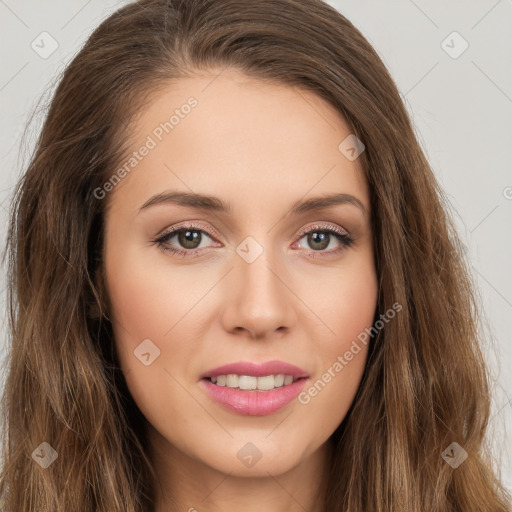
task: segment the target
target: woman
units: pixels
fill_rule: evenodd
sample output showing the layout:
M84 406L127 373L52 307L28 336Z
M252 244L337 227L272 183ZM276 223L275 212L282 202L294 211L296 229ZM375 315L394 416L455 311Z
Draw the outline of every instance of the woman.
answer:
M363 36L339 13L321 1L142 0L122 8L101 24L66 70L56 92L34 154L14 200L9 235L12 353L4 400L7 440L0 490L6 511L312 510L506 511L509 498L497 479L483 442L489 415L488 378L478 344L471 283L443 195L418 144L398 92L382 62Z

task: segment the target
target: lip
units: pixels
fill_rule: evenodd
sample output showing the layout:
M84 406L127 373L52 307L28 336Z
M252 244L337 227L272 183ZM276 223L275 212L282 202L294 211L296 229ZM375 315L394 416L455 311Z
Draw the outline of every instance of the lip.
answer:
M229 411L251 416L260 416L272 414L286 406L301 392L309 378L308 372L292 364L277 360L272 360L261 364L245 361L236 362L220 366L205 372L200 376L199 384L214 401ZM291 384L265 391L257 390L241 390L237 388L231 388L224 386L219 386L211 382L210 378L229 374L246 375L258 377L281 374L292 376L295 380Z
M303 369L289 363L277 360L274 360L259 364L247 361L243 361L227 364L207 371L200 376L201 379L231 374L255 376L257 377L264 376L281 374L293 376L296 379L309 377L308 372Z
M205 376L199 383L210 397L227 410L240 414L252 416L262 416L271 414L281 409L290 403L301 391L309 380L309 378L301 378L291 384L265 391L251 390L243 390L221 386L214 384Z

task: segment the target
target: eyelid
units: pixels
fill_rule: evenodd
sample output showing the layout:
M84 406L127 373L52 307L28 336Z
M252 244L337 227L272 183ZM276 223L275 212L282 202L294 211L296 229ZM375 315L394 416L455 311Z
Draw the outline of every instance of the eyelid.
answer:
M184 221L183 223L179 223L170 227L166 229L156 236L156 239L158 239L168 236L166 235L174 234L179 231L189 229L189 230L205 232L209 236L212 238L220 238L220 237L215 230L206 227L199 223L202 221Z
M336 232L341 235L350 236L350 233L345 229L339 226L333 224L329 224L324 222L318 223L313 223L301 229L297 235L298 240L305 235L314 230L319 230L317 231L326 230L331 230Z

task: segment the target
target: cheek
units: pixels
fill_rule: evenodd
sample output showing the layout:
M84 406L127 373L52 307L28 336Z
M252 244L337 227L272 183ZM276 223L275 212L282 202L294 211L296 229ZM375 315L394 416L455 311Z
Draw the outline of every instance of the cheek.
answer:
M120 255L113 251L106 258L106 269L108 292L111 303L117 342L121 350L133 349L144 339L149 338L161 345L180 329L182 323L187 321L186 316L209 287L204 284L212 281L191 266L187 269L174 272L164 265L154 265L140 249L127 247Z
M353 258L335 274L331 275L329 280L322 283L322 289L308 295L311 308L328 328L327 336L314 336L310 338L317 340L318 349L324 356L328 356L332 360L349 349L353 340L356 340L359 335L372 325L376 310L378 287L376 271L369 251L363 255ZM327 331L323 328L322 333Z
M172 377L175 372L172 361L190 360L191 345L183 335L183 330L186 326L186 313L197 300L194 296L200 293L182 273L177 272L176 277L167 275L164 279L165 269L148 263L139 250L125 246L122 251L113 250L107 254L106 263L107 286L112 310L113 333L120 364L131 395L145 416L152 422L170 423L180 410L186 408L190 400ZM172 359L169 359L169 352L166 347L172 339L182 341L172 345ZM189 419L182 419L186 423Z
M162 377L164 353L164 345L165 335L177 320L171 312L179 312L178 298L168 289L169 283L164 282L156 268L147 264L139 254L129 246L125 246L122 251L114 249L116 244L112 244L113 249L108 253L105 261L108 293L110 301L114 340L121 367L132 395L139 406L153 403L155 397L150 395L154 380Z
M364 334L366 329L371 327L373 323L376 310L377 294L377 282L369 275L360 281L356 279L352 282L347 284L340 293L339 303L336 309L336 314L331 316L332 328L335 332L336 341L333 346L338 353L343 353L351 348L352 342L361 339L366 340Z
M125 256L109 268L107 266L108 286L108 291L112 308L113 323L118 343L126 349L128 344L132 349L145 338L158 339L170 328L172 319L168 312L173 310L172 302L175 296L170 293L165 296L165 289L162 283L157 281L149 270L144 268L135 261ZM167 313L164 315L164 301L167 307Z
M315 350L319 358L318 371L298 398L300 403L309 410L311 417L324 417L329 428L333 429L341 422L354 399L365 367L370 339L369 333L375 317L378 288L376 272L370 259L365 260L361 258L353 265L347 265L339 274L339 278L331 280L328 292L313 294L315 311L329 330L327 335L311 335L311 340L315 340Z
M196 331L201 328L195 316L200 307L204 307L205 302L201 301L213 281L209 268L199 269L192 265L175 271L161 262L157 265L149 259L147 253L134 245L127 244L119 251L113 242L105 260L108 292L112 309L113 333L120 364L133 397L141 409L154 407L156 398L153 391L166 389L166 396L178 396L180 389L168 374L174 374L177 366L183 372L194 371L183 367L182 361L193 361L197 342L201 333ZM156 253L156 248L151 250Z

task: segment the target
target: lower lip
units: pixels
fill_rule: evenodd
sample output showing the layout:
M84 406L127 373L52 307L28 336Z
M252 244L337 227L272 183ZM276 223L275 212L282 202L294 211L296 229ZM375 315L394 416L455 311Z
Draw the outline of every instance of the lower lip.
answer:
M237 388L231 388L224 386L219 386L211 382L210 379L202 379L200 382L208 394L217 402L229 410L241 414L255 416L269 415L288 405L301 391L306 384L307 378L301 378L291 384L265 391L249 390L241 390Z

